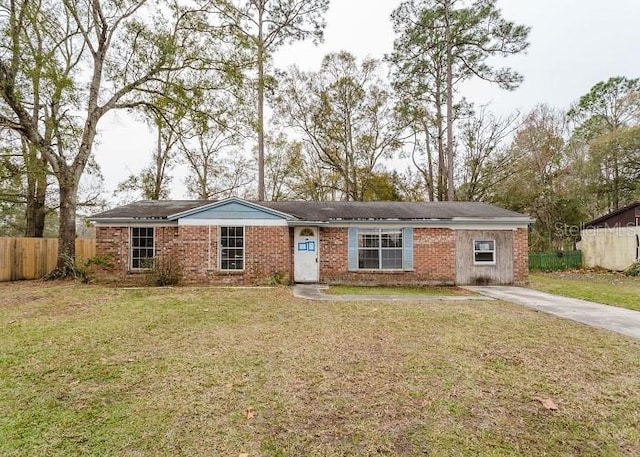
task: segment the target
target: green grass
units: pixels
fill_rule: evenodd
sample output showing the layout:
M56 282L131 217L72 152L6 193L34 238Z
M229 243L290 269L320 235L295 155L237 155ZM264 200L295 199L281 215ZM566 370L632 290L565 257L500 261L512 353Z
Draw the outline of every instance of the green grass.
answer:
M600 272L573 272L539 273L530 273L530 287L535 289L564 296L592 301L598 303L612 305L640 311L640 277L629 277L618 273Z
M287 288L257 289L176 288L126 290L76 284L31 282L0 285L0 456L66 455L127 456L152 455L252 456L469 455L547 455L616 456L640 454L640 342L498 301L450 302L311 302L294 298ZM554 412L545 410L535 397L553 398L559 409Z
M463 289L452 287L429 287L407 286L362 286L340 285L333 285L324 291L332 295L393 295L440 296L463 295L467 295L470 293Z

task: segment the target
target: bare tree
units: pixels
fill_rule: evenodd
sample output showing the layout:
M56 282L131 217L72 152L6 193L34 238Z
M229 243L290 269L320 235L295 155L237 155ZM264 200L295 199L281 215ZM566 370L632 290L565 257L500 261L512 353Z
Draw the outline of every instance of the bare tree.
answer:
M401 147L401 127L396 122L390 90L380 76L380 62L368 58L359 65L354 56L346 52L326 55L319 72L303 73L294 66L284 80L276 102L276 111L281 122L302 134L305 143L330 170L340 176L341 199L362 201L367 192L366 184L370 175L375 172L383 159L392 157Z
M221 4L219 10L233 30L243 38L253 51L254 55L253 63L257 73L257 123L256 127L258 139L258 200L265 200L264 166L265 154L265 123L264 114L265 91L267 84L266 68L273 52L285 43L311 38L315 42L322 41L325 24L323 15L328 10L329 0L231 0L225 4Z
M461 127L460 138L462 153L460 182L457 191L457 199L468 201L480 201L485 200L495 186L504 176L503 170L507 168L509 157L505 152L507 146L506 141L511 137L518 127L519 112L505 117L497 117L490 113L486 107L481 107L479 111L464 121Z
M173 0L160 4L143 0L63 0L59 2L17 2L13 0L1 0L0 7L3 16L0 61L0 99L3 103L0 118L0 127L14 130L31 145L35 146L49 164L58 182L60 207L58 269L64 274L66 258L75 256L76 213L78 185L89 160L100 121L110 110L155 106L160 112L162 107L154 104L159 94L175 100L188 99L190 91L194 90L181 75L218 68L230 68L214 52L227 48L217 43L218 31L209 25L210 12L196 2ZM37 87L28 79L29 64L34 61L42 65L42 77ZM32 46L32 36L40 36L39 46ZM167 86L167 74L175 75Z

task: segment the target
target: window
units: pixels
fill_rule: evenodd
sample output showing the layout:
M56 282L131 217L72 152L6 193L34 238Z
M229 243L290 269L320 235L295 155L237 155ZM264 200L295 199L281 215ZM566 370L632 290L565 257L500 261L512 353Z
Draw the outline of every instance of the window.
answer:
M154 256L154 227L131 227L131 269L146 269L151 268Z
M474 241L474 264L496 264L495 249L495 240L482 240L480 241Z
M397 270L402 269L403 248L402 237L402 229L396 229L388 230L386 229L361 229L358 233L358 269Z
M220 227L220 269L228 271L242 271L244 268L244 227Z

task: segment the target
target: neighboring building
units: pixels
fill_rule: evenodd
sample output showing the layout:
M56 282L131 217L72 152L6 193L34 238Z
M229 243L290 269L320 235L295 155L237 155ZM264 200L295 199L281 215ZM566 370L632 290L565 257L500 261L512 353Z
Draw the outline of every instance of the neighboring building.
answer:
M583 264L587 267L600 267L612 270L623 271L636 262L640 260L640 200L610 213L584 225L581 231L581 239L579 247L583 254Z
M97 214L90 218L96 225L97 254L112 254L116 263L111 273L122 280L143 271L153 257L171 256L180 260L185 281L195 283L257 283L275 275L283 276L287 281L300 282L393 284L524 284L528 274L528 225L533 221L527 216L483 203L447 202L251 202L236 198L217 201L142 201Z

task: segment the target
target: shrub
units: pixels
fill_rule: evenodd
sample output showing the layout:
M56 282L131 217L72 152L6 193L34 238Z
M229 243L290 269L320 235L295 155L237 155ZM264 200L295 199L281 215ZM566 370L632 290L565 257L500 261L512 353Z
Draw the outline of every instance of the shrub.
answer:
M71 277L79 280L84 283L89 283L95 279L97 268L113 268L112 256L108 254L105 255L99 255L86 259L74 258L65 254L64 261L64 268L57 268L44 277L47 280L51 280Z
M161 255L153 259L148 273L151 283L157 286L171 286L180 284L183 277L183 269L180 261L175 255Z
M627 268L623 273L627 276L636 277L640 276L640 261L637 261Z
M266 278L266 281L268 285L282 285L285 281L287 277L286 273L280 272L274 272Z

